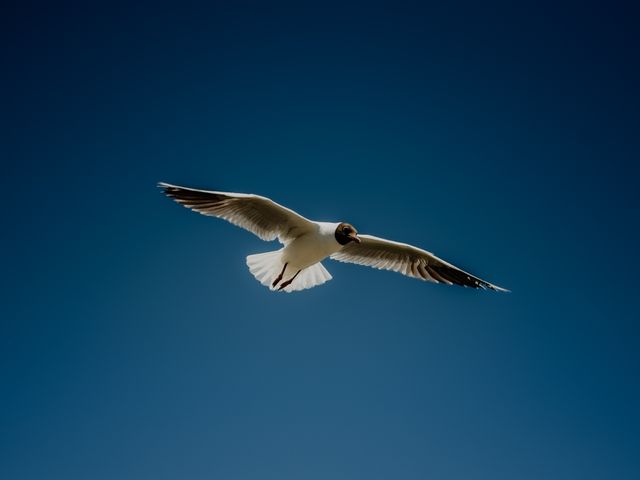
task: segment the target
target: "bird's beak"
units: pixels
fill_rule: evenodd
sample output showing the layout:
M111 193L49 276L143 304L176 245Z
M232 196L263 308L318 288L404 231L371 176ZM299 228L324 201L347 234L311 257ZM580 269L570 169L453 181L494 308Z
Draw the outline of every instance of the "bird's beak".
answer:
M359 244L361 243L361 239L358 237L356 233L353 233L348 236L353 240L353 241Z

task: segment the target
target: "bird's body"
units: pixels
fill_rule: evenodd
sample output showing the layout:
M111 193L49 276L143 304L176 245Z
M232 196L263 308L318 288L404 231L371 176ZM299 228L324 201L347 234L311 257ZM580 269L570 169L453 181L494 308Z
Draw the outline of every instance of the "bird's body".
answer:
M257 195L200 190L160 183L166 194L181 204L202 214L222 218L255 234L263 240L278 240L285 246L279 250L247 256L247 264L250 271L259 282L273 290L289 292L310 288L324 283L332 278L321 262L328 257L339 261L364 265L398 272L421 280L501 291L505 290L459 269L428 252L412 246L368 235L359 235L354 227L347 223L335 223L311 221L265 197Z
M339 244L335 237L335 231L339 224L338 223L318 222L313 222L316 227L313 231L304 234L294 240L283 249L283 261L290 264L295 271L306 268L321 261L340 250L343 246Z
M316 222L312 221L312 225L310 229L293 240L280 250L263 254L250 255L246 260L252 274L262 283L274 290L283 290L287 292L309 288L324 283L332 278L320 262L331 255L341 250L343 246L336 239L335 232L340 223ZM287 280L296 275L295 283L285 284ZM280 272L273 278L275 271Z

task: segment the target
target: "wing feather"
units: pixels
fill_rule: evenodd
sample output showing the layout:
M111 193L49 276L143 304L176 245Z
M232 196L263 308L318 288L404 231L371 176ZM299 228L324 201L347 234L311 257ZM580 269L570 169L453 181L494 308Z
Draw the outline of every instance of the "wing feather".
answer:
M165 183L159 183L165 194L182 205L204 215L221 218L253 233L263 240L268 241L278 239L281 243L286 244L298 236L314 230L314 223L293 211L265 197L259 195L201 190L173 185Z
M509 291L472 275L437 257L431 253L413 246L368 235L358 235L361 243L351 242L338 252L330 256L335 260L398 272L407 276L430 282L459 285L474 288L489 289L502 292Z

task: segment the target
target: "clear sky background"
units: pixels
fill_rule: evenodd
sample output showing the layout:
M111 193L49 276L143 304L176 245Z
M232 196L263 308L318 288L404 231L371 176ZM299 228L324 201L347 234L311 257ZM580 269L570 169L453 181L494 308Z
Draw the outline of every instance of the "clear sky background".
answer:
M2 10L2 262L0 316L0 477L4 479L451 479L636 479L640 477L640 337L636 287L638 271L638 12L610 2L543 5L537 2L431 4L394 2L279 4L251 2L93 5L19 2ZM362 232L415 244L514 292L509 295L422 283L393 273L325 261L333 281L298 294L273 294L249 274L244 256L278 248L224 222L191 213L159 194L157 181L266 195L312 219L351 222Z

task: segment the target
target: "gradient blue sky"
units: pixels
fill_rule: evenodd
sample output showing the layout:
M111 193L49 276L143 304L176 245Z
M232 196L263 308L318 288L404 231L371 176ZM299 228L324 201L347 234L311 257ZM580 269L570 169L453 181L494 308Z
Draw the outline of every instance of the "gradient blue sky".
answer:
M635 286L638 268L638 12L609 3L454 3L290 3L114 4L100 6L21 2L5 8L1 33L4 47L2 145L3 213L0 344L0 477L4 479L444 479L636 479L640 477L640 331ZM514 292L508 295L427 284L391 273L326 261L334 279L322 287L291 295L271 293L255 281L244 264L246 255L278 248L221 221L193 214L164 198L154 185L158 181L266 195L316 220L348 220L363 232L414 243Z

